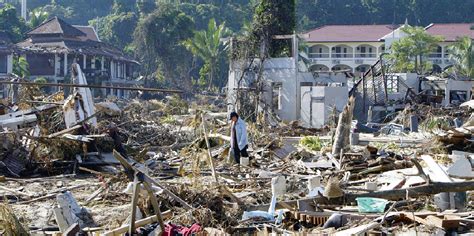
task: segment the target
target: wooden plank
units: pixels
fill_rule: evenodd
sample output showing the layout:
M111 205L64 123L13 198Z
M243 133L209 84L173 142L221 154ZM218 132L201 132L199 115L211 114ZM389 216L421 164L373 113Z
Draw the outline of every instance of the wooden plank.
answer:
M381 225L380 223L376 222L372 222L367 224L366 224L353 228L352 228L345 230L339 231L334 234L334 236L338 236L357 235L364 234L369 231Z
M64 232L63 231L63 236L75 236L80 232L80 228L78 223L76 223L72 225Z
M185 208L189 209L193 209L193 207L180 198L170 191L164 186L153 179L146 174L142 172L137 168L131 164L130 164L128 160L126 159L119 153L115 150L113 150L113 154L116 159L120 161L120 162L127 170L131 170L135 171L135 174L139 172L143 174L144 178L144 180L159 187L163 189L163 192L174 199L182 204Z
M58 207L54 207L53 210L53 211L55 218L57 224L61 232L66 232L66 231L69 227L69 225L66 220L62 212L62 209Z
M427 155L422 155L421 157L422 159L427 165L429 169L432 173L432 175L429 175L429 176L432 181L439 182L453 182L451 178L449 177L447 173L431 156Z
M438 217L431 215L430 215L426 217L426 221L428 221L429 225L430 225L441 228L447 229L451 229L459 227L460 219L442 219Z
M158 217L155 215L148 217L134 222L136 227L141 227L150 224L158 222ZM110 236L121 235L127 232L129 227L129 225L125 225L110 231L104 233L103 236ZM172 212L168 210L168 211L163 212L162 215L163 219L167 219L171 217L172 216Z

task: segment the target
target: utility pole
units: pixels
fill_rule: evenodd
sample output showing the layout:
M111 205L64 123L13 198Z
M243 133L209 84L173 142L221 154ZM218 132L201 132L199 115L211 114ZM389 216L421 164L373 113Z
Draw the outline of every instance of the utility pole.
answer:
M21 0L21 16L26 22L27 20L27 0Z

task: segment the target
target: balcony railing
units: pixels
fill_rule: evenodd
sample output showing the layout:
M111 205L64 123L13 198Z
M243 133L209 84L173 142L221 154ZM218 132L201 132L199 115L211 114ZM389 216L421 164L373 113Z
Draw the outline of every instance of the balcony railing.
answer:
M312 58L329 58L330 56L330 54L328 53L309 53L309 57Z
M374 53L356 53L355 56L357 58L376 58L376 54Z
M332 58L353 58L353 54L351 53L333 53L331 54Z

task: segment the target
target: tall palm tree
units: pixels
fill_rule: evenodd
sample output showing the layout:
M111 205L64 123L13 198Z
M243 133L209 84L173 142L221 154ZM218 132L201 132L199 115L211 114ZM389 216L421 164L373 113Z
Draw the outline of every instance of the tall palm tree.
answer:
M34 9L30 14L29 24L31 28L35 28L44 22L49 18L49 13L40 9Z
M208 24L207 30L197 31L194 33L194 37L186 40L184 43L185 47L195 56L200 58L206 63L200 71L207 74L208 78L208 83L209 89L211 89L215 74L217 69L219 65L219 58L222 52L226 50L224 43L221 40L225 32L226 32L225 23L217 25L215 20L211 19Z
M451 60L453 60L454 64L453 69L458 73L469 78L474 79L474 53L473 40L469 37L466 36L458 39L456 43L449 47L449 56Z

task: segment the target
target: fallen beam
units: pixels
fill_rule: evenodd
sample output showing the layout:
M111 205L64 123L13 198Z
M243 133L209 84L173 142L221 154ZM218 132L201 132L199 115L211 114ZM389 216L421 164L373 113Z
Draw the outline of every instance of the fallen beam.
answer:
M41 86L46 86L65 87L86 88L96 88L103 89L101 88L112 89L128 90L137 91L156 92L171 93L183 93L183 91L181 90L168 89L154 88L132 87L116 87L112 86L92 85L76 84L54 83L46 83L24 82L4 81L0 81L0 84L10 84L36 86L36 85Z
M355 199L359 197L370 197L381 198L389 200L394 200L405 199L406 196L411 197L417 197L436 194L444 192L459 192L470 191L474 190L474 181L465 181L463 182L434 182L427 185L417 186L409 188L401 189L389 190L372 192L368 193L355 194L351 193L346 193L345 196L347 202L355 202Z
M474 190L474 181L465 181L463 182L454 182L450 183L434 182L430 184L426 185L402 189L388 190L357 194L353 193L345 193L345 199L346 203L352 202L356 202L356 198L361 197L370 197L381 198L389 200L394 200L405 199L406 196L411 197L417 197L437 194L443 192L459 192L470 191ZM332 202L319 196L294 200L283 201L283 205L281 202L277 202L276 209L283 209L289 206L297 206L297 201L303 201L309 204L327 204ZM267 210L270 204L263 204L259 205L249 206L248 210Z

